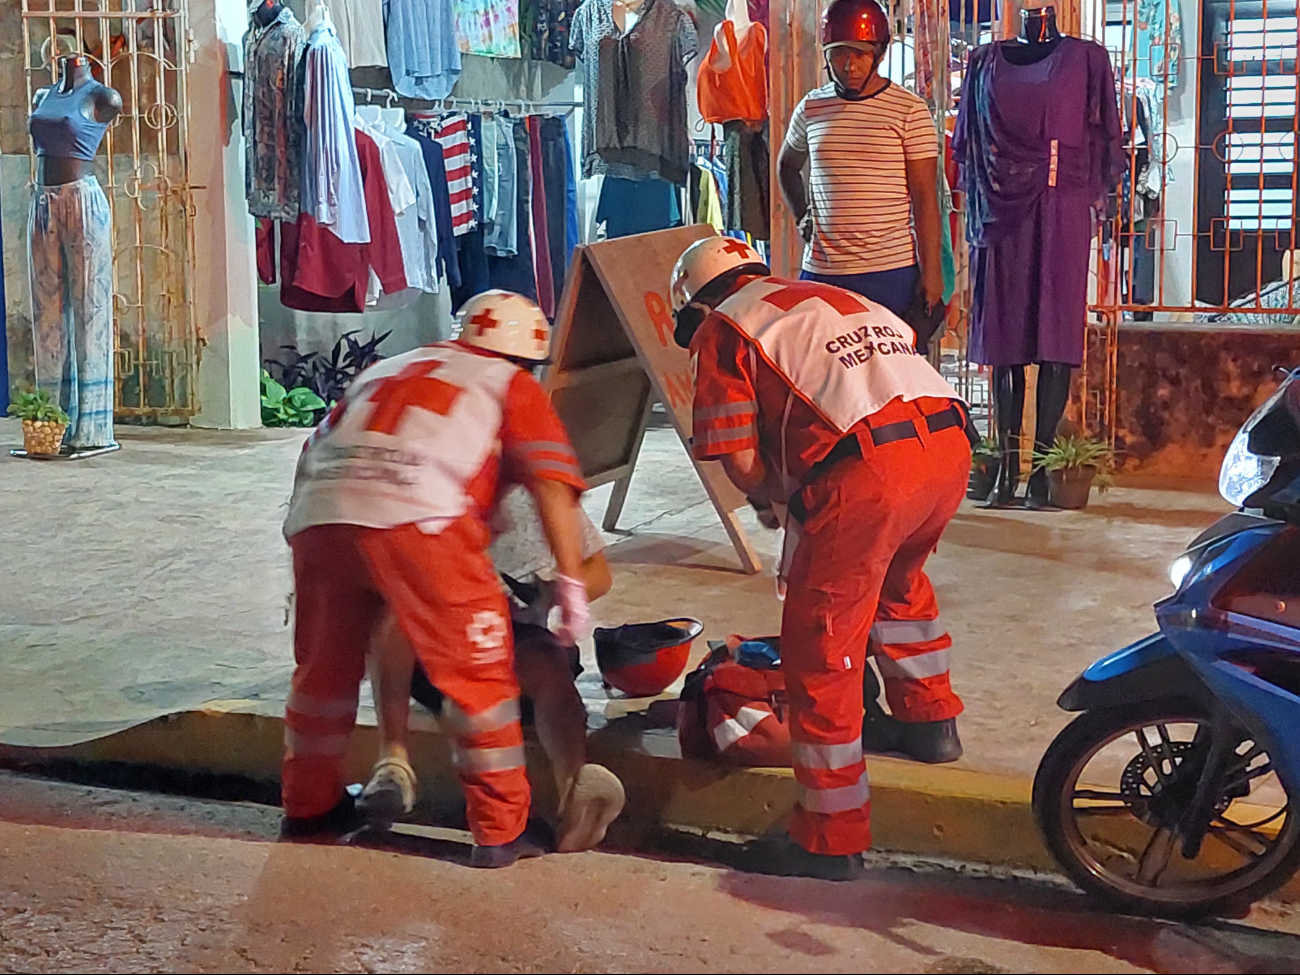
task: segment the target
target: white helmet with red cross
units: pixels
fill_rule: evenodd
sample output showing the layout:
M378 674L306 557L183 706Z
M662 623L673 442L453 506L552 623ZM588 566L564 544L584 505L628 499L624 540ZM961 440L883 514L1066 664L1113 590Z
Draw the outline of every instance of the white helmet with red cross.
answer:
M494 353L507 358L539 363L547 360L550 353L551 327L541 309L531 300L514 292L491 290L473 297L462 306L456 317L457 332L455 338L463 345Z
M728 274L752 273L765 276L770 274L770 270L757 251L745 242L729 237L710 237L692 244L681 256L673 269L670 286L672 309L675 314L681 312L711 283Z

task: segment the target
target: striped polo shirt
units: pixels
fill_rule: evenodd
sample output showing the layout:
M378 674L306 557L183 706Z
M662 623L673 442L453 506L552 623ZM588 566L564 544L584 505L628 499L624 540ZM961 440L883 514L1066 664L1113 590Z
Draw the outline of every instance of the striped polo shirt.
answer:
M837 97L833 83L809 93L793 112L785 145L810 156L811 207L816 230L804 256L803 269L816 274L863 274L907 267L916 263L905 162L938 157L937 131L925 103L916 95L893 83L867 100L853 101Z

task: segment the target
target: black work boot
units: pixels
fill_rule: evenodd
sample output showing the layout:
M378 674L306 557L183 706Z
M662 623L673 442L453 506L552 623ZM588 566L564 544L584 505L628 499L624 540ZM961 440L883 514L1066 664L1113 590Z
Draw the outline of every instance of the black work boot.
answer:
M863 751L878 754L902 751L902 723L886 712L880 703L881 687L873 667L868 660L864 668L863 691L864 715L862 730Z
M929 764L941 764L955 761L963 755L963 749L956 729L956 718L929 722L898 722L901 737L900 750L914 760Z
M772 876L812 878L839 882L855 880L862 876L865 868L860 854L844 855L817 854L808 851L787 836L760 838L744 846L743 867L750 872Z
M481 869L497 869L510 866L521 859L539 857L555 851L556 845L553 831L544 820L530 819L523 833L513 841L498 845L476 845L472 850L470 866Z
M1045 468L1038 467L1030 475L1028 480L1025 501L1026 506L1032 509L1042 511L1058 510L1050 503L1050 486L1048 472Z
M280 837L284 841L307 842L331 842L363 828L367 823L356 810L354 798L346 792L336 805L326 813L313 817L283 817L281 822Z

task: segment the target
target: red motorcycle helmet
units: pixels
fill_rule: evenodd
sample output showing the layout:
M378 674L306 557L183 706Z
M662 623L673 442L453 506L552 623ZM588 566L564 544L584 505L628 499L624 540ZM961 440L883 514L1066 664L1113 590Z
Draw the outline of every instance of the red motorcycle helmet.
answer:
M888 16L877 0L832 0L824 13L821 28L821 44L824 49L843 44L857 43L888 44L892 38Z
M615 688L630 697L652 697L662 693L684 673L689 660L691 643L703 632L703 623L690 617L642 624L630 624L615 628L596 628L594 634L598 667L606 686Z

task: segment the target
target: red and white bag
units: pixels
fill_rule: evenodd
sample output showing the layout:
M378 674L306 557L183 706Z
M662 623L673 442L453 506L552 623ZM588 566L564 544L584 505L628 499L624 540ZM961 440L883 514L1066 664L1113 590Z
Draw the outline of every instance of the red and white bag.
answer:
M793 764L785 698L785 681L779 669L757 670L732 660L732 648L744 639L732 636L726 645L717 645L701 665L686 678L678 716L678 735L683 756L743 767L789 767Z

